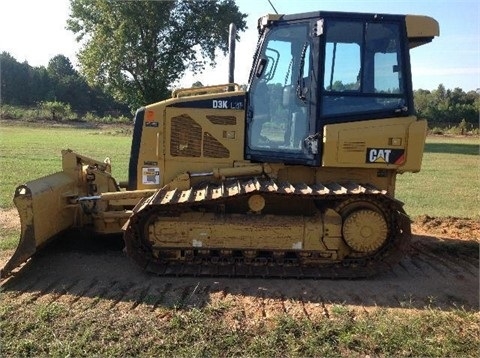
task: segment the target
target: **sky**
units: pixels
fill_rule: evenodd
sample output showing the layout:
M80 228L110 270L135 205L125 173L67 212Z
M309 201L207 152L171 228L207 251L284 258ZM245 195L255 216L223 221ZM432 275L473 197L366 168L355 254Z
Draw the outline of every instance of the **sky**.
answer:
M465 91L480 89L480 4L478 0L298 0L271 0L278 13L297 13L320 10L424 15L434 17L440 23L440 37L434 39L432 43L413 49L411 55L414 89L434 90L442 83L447 89L461 88ZM60 53L66 56L76 65L76 54L80 48L73 33L65 29L69 13L69 0L0 0L0 52L7 51L20 62L26 61L32 66L46 66L51 58ZM235 83L246 84L257 38L256 22L258 18L266 13L275 13L268 0L236 0L241 12L248 14L247 23L248 29L240 34L240 41L236 45ZM204 85L222 84L228 82L228 60L219 53L215 70L208 68L203 74L197 75L187 74L177 83L175 87L190 87L193 82L200 81Z

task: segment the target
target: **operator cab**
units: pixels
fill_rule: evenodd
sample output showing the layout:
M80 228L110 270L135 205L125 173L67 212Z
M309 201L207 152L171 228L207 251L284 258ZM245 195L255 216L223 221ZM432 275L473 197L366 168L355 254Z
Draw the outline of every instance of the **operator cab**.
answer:
M332 12L317 12L297 15L267 15L259 20L259 41L249 79L247 111L246 159L263 162L277 162L318 166L321 161L323 126L327 124L413 115L413 105L407 32L404 15L353 14Z

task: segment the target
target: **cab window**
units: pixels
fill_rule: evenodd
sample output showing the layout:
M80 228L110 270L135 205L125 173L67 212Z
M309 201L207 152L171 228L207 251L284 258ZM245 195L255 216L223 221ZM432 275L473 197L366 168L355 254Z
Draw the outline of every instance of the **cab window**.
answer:
M346 115L368 112L398 113L404 110L407 105L405 86L403 77L402 48L400 37L400 28L398 24L351 21L333 20L326 22L325 56L322 107L321 113L325 116Z

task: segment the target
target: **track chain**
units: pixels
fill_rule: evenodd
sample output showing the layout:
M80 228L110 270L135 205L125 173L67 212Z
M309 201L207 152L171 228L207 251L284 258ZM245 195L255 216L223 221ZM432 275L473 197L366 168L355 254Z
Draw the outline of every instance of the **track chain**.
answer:
M389 270L403 258L403 251L410 241L411 236L410 221L404 211L400 202L386 195L385 191L379 190L372 185L362 185L354 183L329 183L310 186L304 183L293 185L289 183L279 183L274 180L252 179L248 180L233 180L219 185L205 184L186 190L160 190L150 197L143 200L135 207L134 212L128 223L124 236L127 254L142 267L146 270L162 276L212 276L235 277L310 278L352 279L372 276ZM393 214L390 236L386 245L371 256L359 258L348 257L338 263L320 263L314 266L302 264L300 257L286 259L282 264L263 258L249 260L244 257L235 257L224 259L213 256L194 257L180 261L159 260L153 254L144 236L144 223L153 215L173 215L190 210L196 206L227 203L259 192L265 196L301 197L306 200L338 201L343 202L355 199L378 202Z

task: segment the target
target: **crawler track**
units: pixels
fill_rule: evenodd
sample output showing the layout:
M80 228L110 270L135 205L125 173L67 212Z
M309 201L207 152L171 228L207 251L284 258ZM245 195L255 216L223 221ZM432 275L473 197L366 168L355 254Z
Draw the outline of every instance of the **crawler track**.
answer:
M390 270L402 257L404 248L411 238L410 223L400 203L371 185L362 185L355 183L338 183L318 184L311 186L304 183L295 185L268 180L251 179L251 180L233 180L218 186L206 184L187 190L160 190L153 196L146 199L137 205L131 218L124 236L127 254L146 270L165 276L211 276L244 277L307 278L358 278L370 276ZM211 250L206 255L204 250L201 257L195 254L178 261L164 259L155 257L150 246L144 224L153 217L176 215L200 208L213 208L224 207L232 203L247 199L254 194L260 194L267 199L282 197L282 200L299 199L306 201L315 201L316 205L322 207L340 207L345 203L354 200L376 203L385 210L385 215L390 221L390 230L387 242L380 250L369 256L356 257L352 255L339 262L330 262L320 259L313 264L309 257L308 265L299 252L293 252L279 263L272 259L274 255L265 248L260 249L264 254L253 259L247 259L243 251L231 248L237 255L219 258L215 254L215 250ZM314 257L317 252L313 251L307 253ZM178 250L191 249L179 246Z

